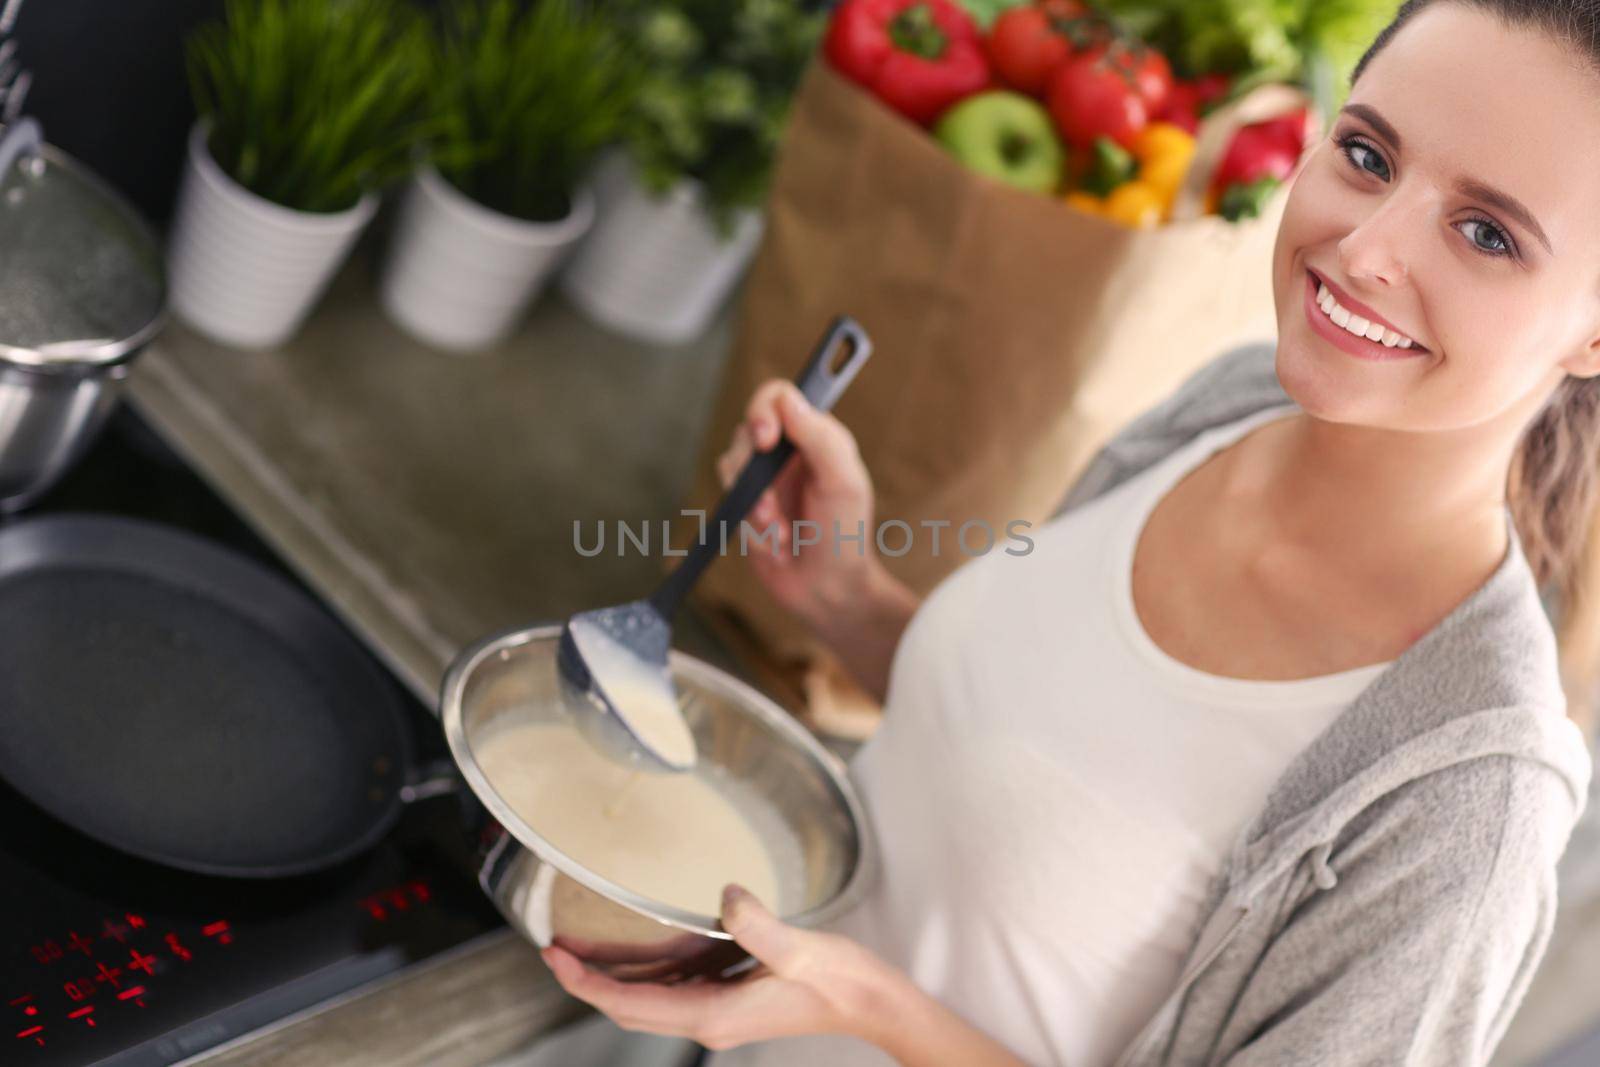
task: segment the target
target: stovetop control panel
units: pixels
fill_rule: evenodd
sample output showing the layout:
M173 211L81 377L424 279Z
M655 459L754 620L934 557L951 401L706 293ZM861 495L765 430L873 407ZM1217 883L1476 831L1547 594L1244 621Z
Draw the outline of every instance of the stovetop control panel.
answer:
M327 872L295 878L258 881L211 878L169 871L89 842L38 813L8 789L0 789L0 913L9 917L0 941L0 1000L7 1029L0 1032L0 1064L112 1064L123 1067L169 1064L500 928L501 922L470 876L458 802L447 795L411 804L394 832L374 850Z

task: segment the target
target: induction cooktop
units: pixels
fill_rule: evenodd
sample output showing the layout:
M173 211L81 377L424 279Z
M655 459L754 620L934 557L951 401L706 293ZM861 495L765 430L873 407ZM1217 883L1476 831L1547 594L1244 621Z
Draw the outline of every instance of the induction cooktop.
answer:
M0 780L0 1005L7 1028L0 1036L0 1063L48 1067L89 1064L128 1067L174 1063L502 929L502 921L475 884L461 798L447 795L410 803L395 828L372 849L328 871L276 880L225 879L177 872L115 851L54 820ZM173 525L243 554L306 589L275 554L126 403L113 415L87 455L46 498L6 523L63 512L117 514ZM402 703L421 763L449 759L437 718L379 665Z

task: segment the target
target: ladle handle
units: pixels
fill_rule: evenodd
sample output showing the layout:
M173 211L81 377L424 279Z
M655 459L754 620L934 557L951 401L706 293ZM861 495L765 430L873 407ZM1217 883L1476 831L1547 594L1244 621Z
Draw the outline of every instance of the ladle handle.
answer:
M738 525L773 481L796 449L785 434L770 451L754 452L704 528L704 539L697 543L649 599L664 619L671 621L694 582L719 551L719 530L737 531ZM863 327L850 316L840 315L833 320L795 382L812 407L827 412L841 396L872 353L872 343ZM835 355L841 342L849 346L841 361Z

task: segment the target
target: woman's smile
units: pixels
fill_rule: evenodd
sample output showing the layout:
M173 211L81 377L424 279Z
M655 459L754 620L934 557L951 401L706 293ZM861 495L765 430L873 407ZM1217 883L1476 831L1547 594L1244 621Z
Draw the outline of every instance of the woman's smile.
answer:
M1429 350L1417 343L1408 336L1390 328L1366 308L1347 297L1342 299L1316 274L1308 269L1305 273L1303 305L1307 319L1313 331L1343 351L1358 358L1381 361L1415 358L1427 354Z

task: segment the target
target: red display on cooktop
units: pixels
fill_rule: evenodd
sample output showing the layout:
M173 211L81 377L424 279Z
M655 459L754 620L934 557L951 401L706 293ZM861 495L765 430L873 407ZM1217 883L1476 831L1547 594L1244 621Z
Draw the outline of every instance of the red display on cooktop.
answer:
M16 1040L43 1049L52 1041L68 1040L74 1031L119 1025L125 1014L145 1009L153 989L160 990L159 979L175 967L193 964L195 956L182 942L193 932L186 929L153 930L142 915L124 911L29 945L25 951L36 967L37 987L10 998ZM233 942L230 924L222 918L199 927L200 937L208 943L208 951L224 952Z
M239 883L235 892L251 905L245 917L180 908L88 912L72 906L80 891L48 883L1 848L0 905L12 913L32 901L35 911L26 940L0 946L0 992L11 1037L0 1037L0 1063L56 1065L94 1063L140 1065L172 1062L373 977L494 927L472 883L451 879L442 899L434 878L409 871L396 878L392 850L379 848L367 870L329 895L317 895L317 882L288 893L280 911L263 911L280 885ZM341 966L352 968L341 986L320 994L309 988L284 1000L309 975L324 981ZM294 1007L275 1009L261 1003L274 997ZM210 885L207 893L228 895L228 886Z

